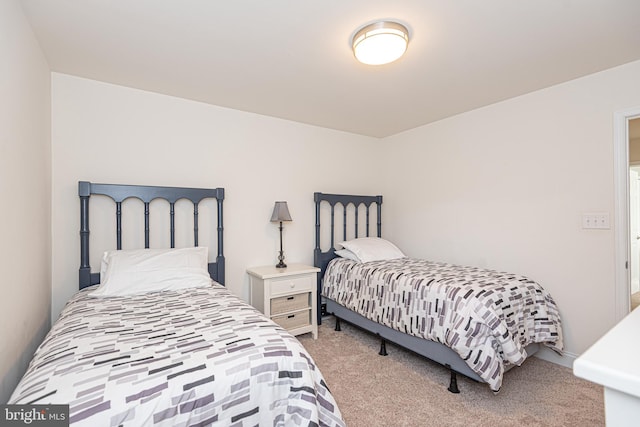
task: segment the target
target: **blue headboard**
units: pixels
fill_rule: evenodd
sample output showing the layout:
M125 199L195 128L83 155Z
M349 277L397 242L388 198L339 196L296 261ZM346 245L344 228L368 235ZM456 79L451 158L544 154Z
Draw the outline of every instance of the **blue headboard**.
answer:
M320 308L321 300L321 288L322 280L329 262L336 257L335 252L335 207L338 203L342 205L343 219L342 241L347 240L347 236L353 235L356 239L358 237L359 221L359 212L358 207L363 204L366 208L365 219L366 238L370 236L370 208L372 204L376 203L377 223L376 231L377 237L381 237L381 207L383 199L382 195L372 196L349 195L339 194L330 194L315 192L314 197L316 210L315 233L314 266L320 268L317 285L318 300L318 323L321 324L321 312ZM330 204L330 247L327 251L323 252L320 245L321 227L321 206L323 202ZM354 233L348 233L347 205L353 204L355 208L354 213L355 219L352 223L354 228Z
M155 199L163 199L170 203L170 230L171 248L175 248L175 203L181 199L189 199L193 204L194 214L194 246L198 246L198 205L201 200L208 198L214 198L217 202L217 252L216 261L209 264L209 272L213 280L224 285L225 277L225 261L223 251L223 210L224 188L209 189L109 184L98 184L80 180L78 184L78 192L80 200L80 224L81 260L79 272L79 289L100 283L100 273L91 273L89 261L89 205L91 195L102 195L110 197L115 202L116 230L116 249L122 249L122 202L128 198L136 198L144 202L145 230L145 248L149 248L149 204Z

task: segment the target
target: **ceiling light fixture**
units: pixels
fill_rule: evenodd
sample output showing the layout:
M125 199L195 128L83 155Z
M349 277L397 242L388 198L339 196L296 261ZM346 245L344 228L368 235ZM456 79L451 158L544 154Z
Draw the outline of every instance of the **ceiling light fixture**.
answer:
M388 21L379 21L365 26L356 32L352 40L352 46L354 54L357 60L365 64L372 65L380 65L392 62L400 58L406 51L409 39L409 34L407 28L403 25L396 22Z

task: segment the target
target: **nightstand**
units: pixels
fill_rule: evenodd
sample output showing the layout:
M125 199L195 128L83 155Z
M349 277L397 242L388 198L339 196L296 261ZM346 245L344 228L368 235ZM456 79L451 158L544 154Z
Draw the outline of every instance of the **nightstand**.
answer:
M297 264L290 264L284 269L278 269L274 266L262 266L246 269L249 275L251 291L251 305L253 306L294 335L311 332L314 339L317 339L317 316L316 312L317 302L317 274L321 269L312 266Z

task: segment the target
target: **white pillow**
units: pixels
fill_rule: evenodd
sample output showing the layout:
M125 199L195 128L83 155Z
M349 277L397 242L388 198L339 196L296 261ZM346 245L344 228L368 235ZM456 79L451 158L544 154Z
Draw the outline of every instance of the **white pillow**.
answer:
M103 254L101 269L101 283L97 290L89 294L94 297L107 297L131 295L149 292L153 292L210 286L212 281L208 272L208 247L203 247L176 249L149 249L108 251Z
M342 249L340 250L336 250L335 253L337 256L355 261L359 263L362 262L354 253L347 249Z
M375 237L367 237L365 238L360 238L340 243L344 248L350 251L362 262L367 262L381 260L388 260L406 257L393 243L383 239Z

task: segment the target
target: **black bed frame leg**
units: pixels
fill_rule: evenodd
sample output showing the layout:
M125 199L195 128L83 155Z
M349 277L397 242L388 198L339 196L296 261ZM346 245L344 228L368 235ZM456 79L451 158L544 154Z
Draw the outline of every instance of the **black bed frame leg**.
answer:
M341 331L340 320L340 318L334 316L335 318L335 331Z
M379 351L379 355L383 356L387 356L388 354L386 348L386 341L385 339L381 337L381 346Z
M460 393L460 391L457 384L457 375L455 371L448 365L446 365L450 370L450 386L449 384L448 390L452 393L456 394Z

